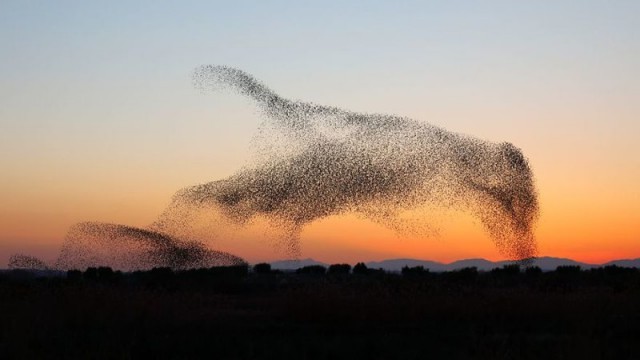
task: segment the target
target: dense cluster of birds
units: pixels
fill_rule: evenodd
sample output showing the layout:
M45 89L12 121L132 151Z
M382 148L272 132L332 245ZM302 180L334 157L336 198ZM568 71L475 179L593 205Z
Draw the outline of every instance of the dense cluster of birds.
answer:
M229 88L254 101L266 121L261 128L261 159L228 178L183 189L174 196L172 204L154 226L163 230L184 226L195 208L218 209L226 217L241 225L256 217L264 217L286 232L290 250L296 253L301 227L317 219L348 212L355 212L402 233L414 231L415 223L408 223L402 216L403 211L422 206L441 206L470 211L480 219L500 250L509 257L518 259L534 257L536 250L533 228L538 215L538 201L531 169L521 151L510 143L497 144L450 132L435 126L399 116L356 113L333 107L285 99L245 72L227 66L203 66L196 69L193 76L196 86L205 91Z
M160 232L116 224L87 222L74 225L69 231L60 255L54 267L63 269L76 268L82 269L99 264L108 264L112 267L120 269L147 269L155 267L169 267L175 269L181 269L237 265L245 262L242 258L226 253L209 249L205 244L195 241L185 241Z
M177 270L195 268L206 268L216 266L231 266L247 263L241 258L228 253L209 249L205 244L195 241L187 241L165 234L150 230L116 224L92 222L84 222L73 225L67 233L62 249L54 264L50 265L36 257L19 254L12 255L9 262L9 268L16 269L58 270L77 269L85 269L89 267L106 266L126 271L150 269L156 267L169 267Z
M35 257L27 255L21 254L15 254L10 257L8 265L9 269L25 269L46 270L50 270L50 266L45 262Z
M494 143L451 132L429 124L399 116L357 113L338 108L283 98L247 73L231 67L207 65L198 68L193 72L194 85L205 91L229 88L254 101L265 121L259 131L260 153L255 161L228 178L182 189L175 194L170 205L147 230L114 224L80 223L70 230L56 268L83 267L101 262L123 268L143 268L162 265L179 268L216 264L234 264L244 260L229 254L210 250L203 243L181 239L189 236L202 220L223 218L241 226L258 217L266 218L272 226L282 231L282 240L291 254L299 254L299 234L305 225L324 217L354 212L403 234L418 231L420 226L403 218L403 212L421 207L445 207L469 212L480 220L501 252L512 259L524 259L536 256L536 244L533 232L539 211L534 179L527 160L518 148L509 143Z

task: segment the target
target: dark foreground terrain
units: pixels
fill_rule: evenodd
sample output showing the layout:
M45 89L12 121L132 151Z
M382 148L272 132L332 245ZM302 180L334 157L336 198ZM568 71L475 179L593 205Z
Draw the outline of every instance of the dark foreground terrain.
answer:
M8 271L0 274L0 359L80 358L84 359L195 358L230 359L337 359L440 359L640 359L640 270L612 266L585 271L577 267L562 267L552 272L542 272L535 268L522 269L515 265L488 272L479 272L472 268L442 273L430 273L420 268L405 268L402 274L391 274L357 265L352 271L349 266L309 267L294 273L272 272L266 264L251 269L247 267L217 268L174 272L169 269L156 269L147 272L119 273L103 267L45 277L23 270Z

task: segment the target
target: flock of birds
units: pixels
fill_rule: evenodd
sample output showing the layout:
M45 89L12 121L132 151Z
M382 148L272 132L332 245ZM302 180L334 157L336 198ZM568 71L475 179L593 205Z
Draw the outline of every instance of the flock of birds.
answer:
M52 266L27 255L14 255L10 260L10 268L31 268L81 269L90 266L108 266L124 270L145 269L164 266L176 269L242 264L245 260L231 254L211 249L194 237L203 221L209 221L213 227L223 226L221 220L242 226L258 218L267 219L271 227L281 231L280 243L285 245L289 254L295 256L300 253L300 232L305 225L327 216L355 213L403 234L420 232L430 219L411 223L402 216L403 212L421 207L455 209L469 212L479 219L499 250L510 259L526 259L536 256L536 244L533 232L539 209L533 176L527 160L518 148L509 143L494 143L451 132L435 126L400 116L357 113L338 108L283 98L247 73L231 67L210 65L197 68L193 74L194 85L206 91L228 88L254 101L265 121L261 128L262 156L230 177L182 189L174 195L168 208L146 229L114 224L88 222L75 225L69 230L58 258Z

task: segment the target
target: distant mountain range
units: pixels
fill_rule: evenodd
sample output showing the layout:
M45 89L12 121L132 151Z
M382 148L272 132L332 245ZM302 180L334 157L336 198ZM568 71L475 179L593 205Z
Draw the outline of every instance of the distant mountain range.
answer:
M484 259L469 259L461 260L450 263L442 263L433 261L412 259L391 259L387 260L366 262L367 267L376 269L381 268L387 271L400 271L405 266L413 267L420 266L435 272L448 271L469 267L475 267L479 270L483 271L487 271L514 263L513 261L500 261L494 262ZM540 267L543 271L550 271L554 270L559 266L579 266L584 269L612 265L640 268L640 258L636 259L630 259L616 260L601 264L591 264L579 262L571 259L550 257L539 257L534 260L532 265ZM316 265L328 266L329 264L324 263L311 259L302 259L300 260L287 260L275 261L270 263L273 269L286 270L294 270L305 266Z

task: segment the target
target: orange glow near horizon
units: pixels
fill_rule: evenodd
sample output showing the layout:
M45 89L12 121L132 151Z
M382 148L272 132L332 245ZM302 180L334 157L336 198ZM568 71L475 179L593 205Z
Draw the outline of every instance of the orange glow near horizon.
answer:
M305 227L301 235L301 258L311 258L328 263L350 263L398 258L409 258L447 262L469 258L483 258L494 261L505 259L485 233L479 222L468 214L452 211L437 220L438 234L434 236L421 235L409 236L400 235L380 225L352 214L334 216L316 221ZM544 213L537 231L539 255L569 258L587 263L600 264L611 260L640 257L636 227L632 226L633 214L622 216L615 214L591 214L573 209L572 216L559 217L554 220L554 213L550 210ZM5 234L1 254L7 259L11 252L31 253L49 260L54 259L62 243L67 227L76 222L70 214L15 213L2 216L0 225ZM206 242L211 248L236 254L253 263L257 262L291 258L282 246L278 246L277 235L270 234L267 222L257 221L255 225L237 232L230 231ZM108 222L126 223L132 219L132 213L121 213ZM138 226L144 226L152 221L153 216L140 216ZM39 220L39 226L31 226L36 215ZM602 224L613 224L610 229Z
M148 226L163 210L176 190L194 183L193 179L214 179L229 176L220 172L207 174L195 168L177 170L178 175L155 172L102 170L82 175L79 171L75 176L82 181L72 182L73 176L51 172L48 180L37 186L28 178L38 178L35 173L22 179L15 174L0 180L5 190L0 203L0 267L5 266L10 255L18 252L31 254L51 260L56 257L68 228L76 222L95 221L123 224L140 227ZM640 257L640 199L630 178L607 178L588 168L565 170L553 163L536 166L541 213L536 232L539 255L570 258L589 263L603 263L615 259ZM301 257L327 262L353 262L399 258L414 258L446 262L467 258L504 259L476 219L464 213L449 211L434 217L424 216L440 230L438 236L412 235L399 235L380 225L352 214L330 217L313 222L304 228L301 235ZM260 225L208 241L212 248L237 254L251 262L275 260L291 257L273 240L265 239L264 222ZM589 179L578 182L574 179Z

